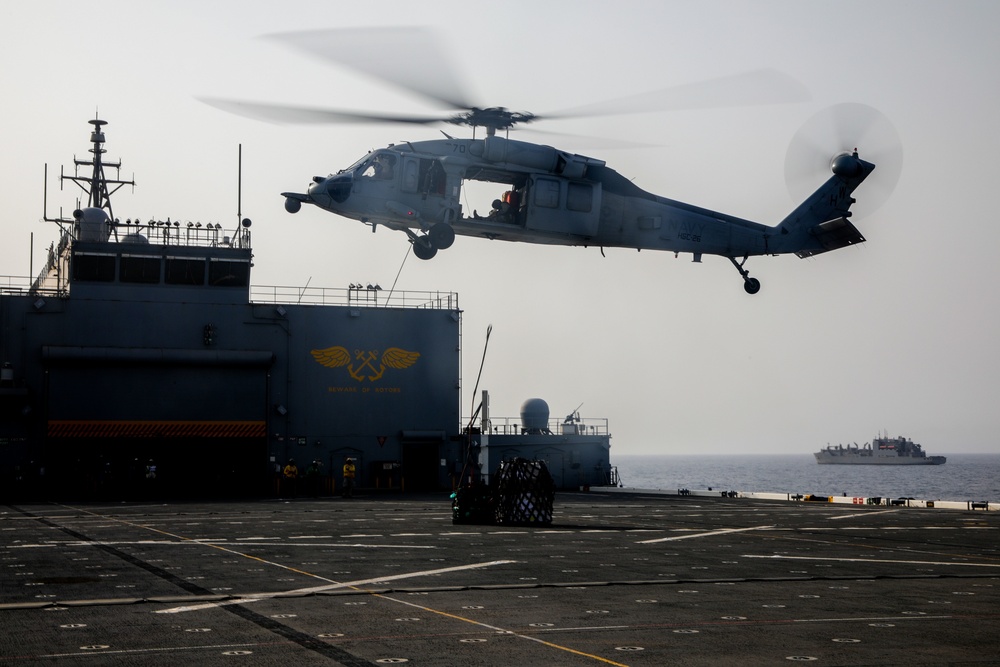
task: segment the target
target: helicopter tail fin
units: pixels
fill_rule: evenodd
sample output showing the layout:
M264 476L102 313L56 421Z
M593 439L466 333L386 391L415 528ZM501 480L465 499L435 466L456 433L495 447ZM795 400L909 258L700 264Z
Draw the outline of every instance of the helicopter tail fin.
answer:
M854 153L841 155L833 163L833 175L779 224L776 228L782 240L778 244L784 252L794 252L800 259L865 242L865 238L849 220L851 206L855 201L851 194L875 168L874 164L862 160Z

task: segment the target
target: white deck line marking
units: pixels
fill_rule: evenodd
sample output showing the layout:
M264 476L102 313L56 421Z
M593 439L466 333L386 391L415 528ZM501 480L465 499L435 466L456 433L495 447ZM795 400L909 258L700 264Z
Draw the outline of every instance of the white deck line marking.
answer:
M153 545L160 546L207 546L220 547L224 545L234 546L243 549L251 549L255 547L274 546L274 542L253 541L245 542L230 542L225 539L205 538L203 539L187 539L181 542L173 540L107 541L93 541L55 544L22 544L5 546L0 549L17 549L59 547L89 547L112 546ZM327 547L361 549L371 549L436 550L440 548L432 545L388 545L353 543L309 543L281 542L280 547ZM248 556L247 554L230 550L241 555Z
M873 617L822 618L814 619L791 619L791 622L796 623L838 622L884 622L888 621L941 620L954 618L954 616L948 615L941 615L939 616L895 616Z
M350 588L410 578L484 568L517 562L512 560L498 560L461 566L422 571L344 582L338 582L316 575L309 575L331 583L324 585L297 589L289 591L283 591L249 594L236 599L191 606L183 606L154 612L162 614L186 612L214 608L227 605L248 603L267 599L316 593L342 588Z
M380 544L348 543L306 543L282 542L279 546L286 547L330 547L364 549L403 549L407 550L418 549L428 549L435 550L439 548L431 545L402 545ZM271 546L275 543L267 542L244 542L234 545L243 548L251 548L255 546ZM197 543L212 546L219 546L223 544L232 544L225 541L209 540Z
M793 560L873 563L930 565L1000 568L1000 563L943 562L939 561L904 560L879 559L845 558L816 557L774 555L763 555L743 554L742 557L760 559Z
M857 511L838 516L828 517L828 520L838 520L850 518L860 518L888 513L895 513L901 511L898 509L889 509L885 510L872 512L859 512Z
M637 542L637 544L648 544L702 537L706 537L741 532L774 528L776 526L770 525L763 525L747 528L723 529L707 532L684 535L661 538Z
M563 627L541 628L532 628L532 632L539 633L569 632L588 631L611 630L630 629L634 626L624 625L613 625L609 626L598 626L576 627Z
M260 642L255 643L225 644L195 646L177 646L154 648L84 651L69 653L47 654L39 655L38 658L62 658L86 656L135 655L152 654L168 652L183 652L224 649L238 649L253 648L271 645Z

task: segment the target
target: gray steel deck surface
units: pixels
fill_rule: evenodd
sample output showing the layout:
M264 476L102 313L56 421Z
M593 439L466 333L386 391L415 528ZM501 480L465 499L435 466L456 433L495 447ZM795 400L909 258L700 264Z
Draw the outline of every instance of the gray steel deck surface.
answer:
M999 513L640 495L558 494L551 528L452 525L448 494L200 503L27 504L2 507L0 526L0 664L131 665L385 665L691 665L812 663L826 665L1000 664L1000 517Z

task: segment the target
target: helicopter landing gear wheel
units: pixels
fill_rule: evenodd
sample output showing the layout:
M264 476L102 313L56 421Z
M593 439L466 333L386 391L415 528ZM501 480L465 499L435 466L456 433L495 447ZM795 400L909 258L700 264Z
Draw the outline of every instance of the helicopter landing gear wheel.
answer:
M432 245L431 240L426 236L413 239L412 243L414 255L421 260L430 260L436 255L437 249Z
M749 272L743 266L749 257L744 255L742 262L738 262L734 257L728 257L744 279L744 289L748 294L753 295L759 292L761 285L759 280L749 276Z
M455 240L455 233L450 224L443 222L438 222L431 227L427 236L432 247L438 250L443 250L451 247Z

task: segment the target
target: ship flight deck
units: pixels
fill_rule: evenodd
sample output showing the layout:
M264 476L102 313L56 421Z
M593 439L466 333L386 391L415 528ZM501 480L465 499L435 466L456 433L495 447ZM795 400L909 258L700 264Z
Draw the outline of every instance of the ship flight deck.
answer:
M652 495L639 493L558 493L552 526L453 525L447 494L385 494L360 497L226 502L23 503L0 508L0 660L1 664L246 665L684 665L753 664L884 665L997 664L1000 623L1000 513L718 497Z

